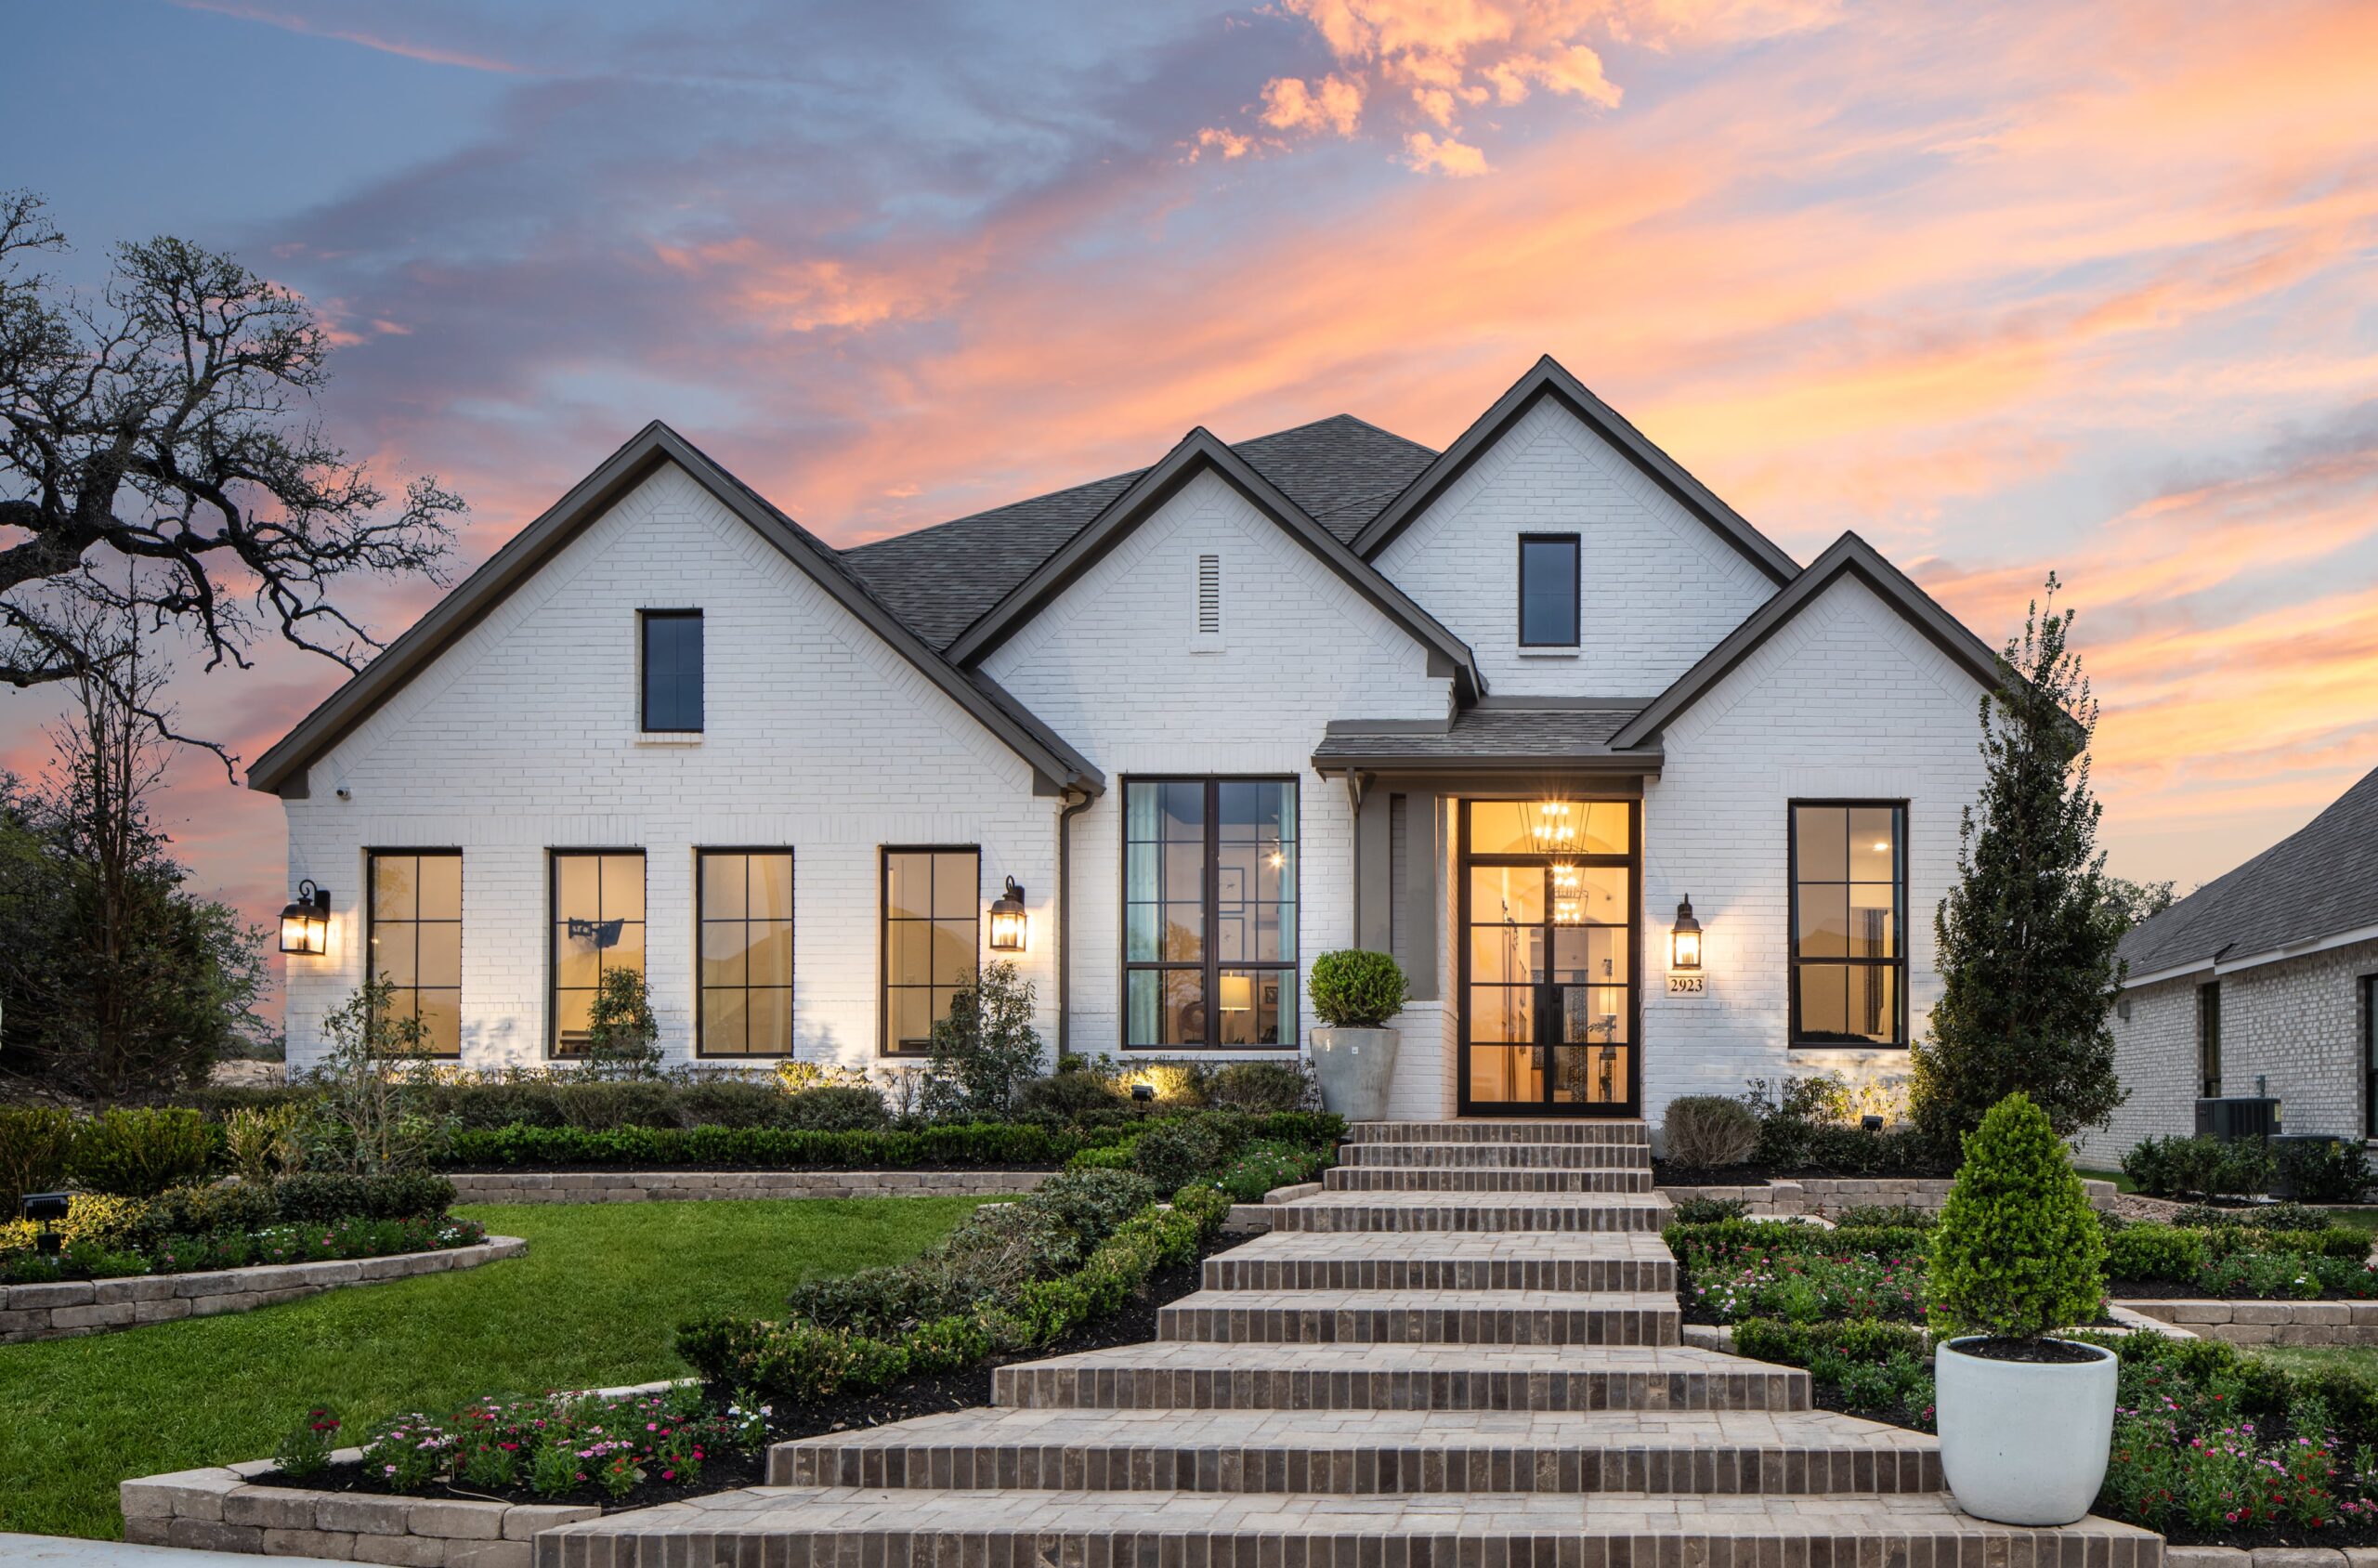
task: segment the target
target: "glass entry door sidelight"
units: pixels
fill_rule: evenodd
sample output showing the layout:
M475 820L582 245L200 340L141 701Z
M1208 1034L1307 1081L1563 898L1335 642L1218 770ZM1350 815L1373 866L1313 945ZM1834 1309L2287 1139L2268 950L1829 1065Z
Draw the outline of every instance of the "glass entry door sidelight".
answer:
M1478 802L1463 804L1461 1108L1466 1114L1633 1116L1640 1102L1636 1052L1637 804L1630 802Z

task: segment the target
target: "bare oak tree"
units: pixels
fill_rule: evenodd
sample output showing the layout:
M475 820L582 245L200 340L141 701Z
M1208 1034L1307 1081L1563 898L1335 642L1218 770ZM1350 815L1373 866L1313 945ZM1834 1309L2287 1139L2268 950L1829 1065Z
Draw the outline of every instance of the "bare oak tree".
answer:
M260 631L358 669L380 645L330 597L342 577L439 572L462 502L428 477L413 480L398 508L304 411L325 379L326 334L302 298L223 255L171 237L116 247L111 277L94 303L30 265L65 243L32 193L0 193L0 680L18 687L108 676L110 661L81 634L91 622L70 612L75 603L133 610L153 627L176 626L205 646L208 669L228 660L242 668ZM143 709L164 734L165 715Z

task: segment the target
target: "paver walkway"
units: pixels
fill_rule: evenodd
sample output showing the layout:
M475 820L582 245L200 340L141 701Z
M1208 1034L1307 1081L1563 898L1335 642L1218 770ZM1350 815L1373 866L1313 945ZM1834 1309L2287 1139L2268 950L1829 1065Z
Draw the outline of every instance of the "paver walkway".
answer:
M1321 1194L1274 1209L1274 1232L1206 1262L1201 1289L1161 1311L1157 1340L999 1368L990 1406L777 1445L766 1485L573 1525L539 1538L539 1568L2162 1568L2161 1537L2096 1518L2058 1530L1992 1525L1959 1513L1943 1489L1932 1438L1811 1408L1807 1373L1679 1344L1675 1262L1658 1235L1668 1207L1652 1189L1647 1137L1640 1121L1360 1123Z

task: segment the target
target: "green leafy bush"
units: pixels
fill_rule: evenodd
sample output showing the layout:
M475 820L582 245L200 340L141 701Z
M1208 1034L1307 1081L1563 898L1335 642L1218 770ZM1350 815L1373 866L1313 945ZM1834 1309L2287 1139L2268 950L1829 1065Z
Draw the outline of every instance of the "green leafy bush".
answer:
M67 1110L41 1107L0 1106L0 1218L15 1218L24 1193L54 1191L64 1183L78 1128L74 1117Z
M633 967L605 965L599 974L596 991L590 1003L583 1046L584 1069L594 1076L634 1078L658 1077L662 1060L658 1042L658 1023L650 1005L647 987L643 971Z
M1407 980L1392 957L1387 954L1358 949L1324 952L1313 960L1307 982L1317 1020L1327 1027L1377 1028L1400 1013L1407 995Z
M1313 1082L1302 1056L1293 1063L1255 1061L1231 1063L1215 1072L1206 1086L1207 1103L1255 1114L1300 1110L1313 1100Z
M1930 1231L1938 1222L1938 1215L1932 1211L1912 1205L1899 1204L1847 1205L1834 1218L1837 1226L1861 1229L1882 1228Z
M457 1196L452 1182L427 1172L385 1172L375 1175L307 1171L283 1177L272 1183L271 1196L280 1218L285 1222L326 1222L346 1217L389 1220L432 1219L445 1213Z
M892 1118L881 1094L871 1088L860 1085L829 1085L803 1091L789 1098L778 1119L781 1126L795 1130L837 1131L888 1129Z
M240 1180L220 1183L189 1184L167 1189L149 1204L140 1227L143 1241L150 1244L170 1236L201 1235L219 1231L248 1231L271 1225L283 1219L271 1186Z
M1744 1163L1758 1150L1761 1122L1754 1111L1740 1100L1719 1096L1683 1096L1668 1103L1662 1129L1666 1159L1687 1168L1718 1168Z
M193 1181L203 1173L213 1143L197 1112L181 1108L131 1109L114 1108L85 1123L74 1140L69 1168L73 1183L88 1191L131 1197L151 1197L178 1183Z
M2203 1231L2152 1223L2129 1224L2108 1234L2105 1270L2110 1278L2126 1281L2191 1281L2211 1257Z
M1249 1142L1215 1177L1218 1185L1239 1203L1256 1203L1273 1189L1311 1182L1333 1161L1330 1152L1280 1141Z
M1042 1115L1069 1119L1085 1112L1094 1113L1126 1108L1110 1079L1098 1073L1078 1068L1027 1080L1018 1093L1018 1108L1026 1115Z
M1922 1357L1928 1350L1927 1336L1919 1326L1869 1319L1793 1324L1774 1319L1750 1318L1734 1325L1732 1344L1736 1353L1757 1361L1805 1366L1819 1351L1831 1351L1859 1362L1879 1362L1898 1353Z
M1952 1329L2017 1339L2039 1339L2059 1326L2085 1323L2097 1317L2103 1297L2106 1236L2047 1117L2019 1091L2000 1101L1964 1141L1966 1156L1932 1237L1930 1282L1935 1316Z
M2365 1147L2357 1140L2319 1140L2306 1138L2283 1141L2277 1146L2276 1164L2280 1183L2293 1198L2308 1204L2353 1204L2360 1202L2370 1184L2371 1175Z
M1696 1225L1747 1218L1749 1204L1744 1199L1698 1197L1676 1202L1673 1207L1673 1220L1679 1224Z
M1249 1137L1249 1119L1234 1112L1216 1112L1159 1121L1143 1131L1133 1146L1132 1168L1168 1191L1227 1163Z
M1020 1086L1039 1073L1046 1052L1031 1020L1037 1008L1036 988L1012 961L1001 960L984 966L952 995L947 1013L932 1026L930 1062L922 1091L924 1110L934 1117L998 1115L1009 1112Z
M2244 1196L2267 1192L2278 1177L2278 1163L2268 1144L2258 1139L2224 1140L2209 1136L2147 1138L2122 1157L2122 1169L2141 1193L2153 1196L2175 1196L2190 1193L2213 1196Z

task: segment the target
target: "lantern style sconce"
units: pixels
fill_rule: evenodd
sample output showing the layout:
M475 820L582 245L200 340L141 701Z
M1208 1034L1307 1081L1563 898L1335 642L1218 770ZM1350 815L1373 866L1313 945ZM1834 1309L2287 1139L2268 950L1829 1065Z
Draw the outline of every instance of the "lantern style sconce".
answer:
M1671 969L1682 971L1699 971L1702 966L1702 930L1687 895L1679 903L1671 934Z
M994 951L1021 952L1026 949L1028 935L1028 919L1024 903L1025 890L1012 876L1005 879L1004 894L990 906L988 947Z
M308 879L300 882L296 900L285 906L281 917L280 950L283 953L320 956L327 952L330 893Z

